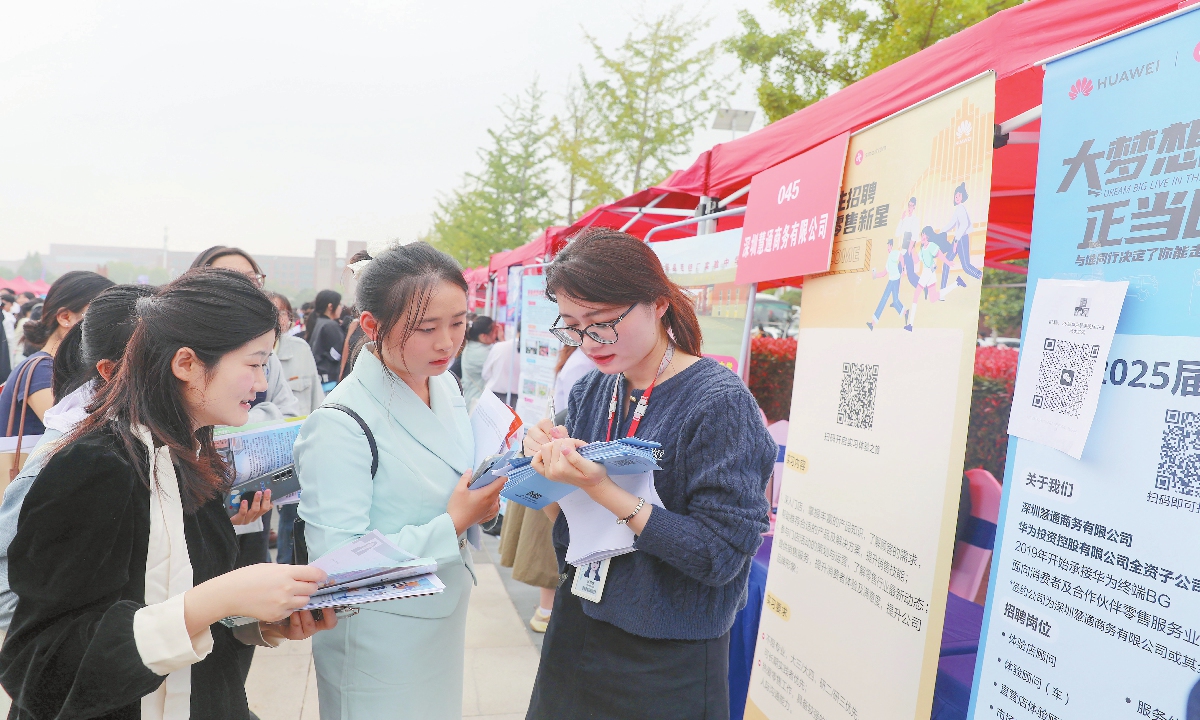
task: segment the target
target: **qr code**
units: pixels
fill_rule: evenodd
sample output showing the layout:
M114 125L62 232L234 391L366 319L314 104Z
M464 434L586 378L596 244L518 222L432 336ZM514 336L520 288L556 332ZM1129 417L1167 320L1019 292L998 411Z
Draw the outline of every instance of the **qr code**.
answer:
M1174 492L1192 496L1200 496L1200 413L1175 410L1167 410L1155 483L1156 489Z
M844 362L837 416L837 423L851 427L862 429L871 429L873 424L879 365Z
M1099 346L1048 338L1043 341L1043 353L1039 367L1039 376L1032 400L1033 407L1055 412L1074 418L1078 417L1089 388L1089 381L1099 355Z

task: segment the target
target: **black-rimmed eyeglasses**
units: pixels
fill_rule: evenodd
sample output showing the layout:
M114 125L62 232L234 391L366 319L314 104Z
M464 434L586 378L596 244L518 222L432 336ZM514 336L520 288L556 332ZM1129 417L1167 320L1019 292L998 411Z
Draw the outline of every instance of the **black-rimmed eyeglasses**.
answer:
M608 345L615 344L619 338L615 326L628 315L637 305L636 302L614 320L608 322L592 323L581 330L577 328L557 326L562 316L558 316L549 331L565 345L576 347L582 346L585 335L598 343Z

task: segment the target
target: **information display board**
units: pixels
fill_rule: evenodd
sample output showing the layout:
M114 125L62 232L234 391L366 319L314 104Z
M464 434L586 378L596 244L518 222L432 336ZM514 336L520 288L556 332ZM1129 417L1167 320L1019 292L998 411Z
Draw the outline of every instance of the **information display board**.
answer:
M552 395L554 372L561 343L548 331L558 315L558 306L545 296L545 276L541 267L523 269L520 288L523 301L519 319L521 330L520 336L521 368L519 396L516 412L526 426L532 426L547 416Z
M737 283L738 254L742 235L741 227L731 230L668 241L650 243L669 278L684 289L691 297L695 306L703 337L702 351L704 356L713 358L736 373L740 372L738 359L747 321L746 312L751 285Z
M1189 12L1050 63L1046 69L1026 318L1036 283L1045 278L1127 281L1129 286L1109 355L1084 360L1106 364L1095 416L1080 460L1032 441L1011 439L984 631L978 655L972 717L1008 719L1184 718L1186 697L1200 676L1200 341L1200 95L1200 12ZM1067 365L1076 351L1068 342L1063 352L1041 353L1042 364ZM1048 342L1046 337L1027 336L1022 346ZM1063 402L1062 413L1078 411L1076 402ZM1066 389L1054 385L1046 391L1068 397Z
M805 279L790 425L777 524L745 717L749 720L800 718L870 718L874 720L927 720L930 715L945 608L970 404L972 375L991 172L995 80L991 72L851 137L830 273Z

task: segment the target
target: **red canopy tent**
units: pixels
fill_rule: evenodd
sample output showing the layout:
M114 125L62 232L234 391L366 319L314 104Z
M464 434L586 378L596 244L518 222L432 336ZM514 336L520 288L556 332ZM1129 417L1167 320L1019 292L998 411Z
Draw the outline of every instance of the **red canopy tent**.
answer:
M19 276L12 279L0 279L0 287L10 288L19 294L28 291L34 292L36 295L44 297L50 288L49 284L41 280L28 281Z
M757 173L800 154L846 130L855 131L990 69L997 73L996 121L1004 121L1041 104L1042 70L1037 63L1055 55L1150 20L1190 4L1197 0L1032 0L995 15L851 85L818 102L743 138L715 146L701 155L693 165L662 184L664 190L696 195L725 196L745 185ZM1028 255L1037 157L1037 145L1009 145L995 152L988 238L988 265Z
M638 237L644 237L652 228L676 222L693 216L699 201L699 194L688 191L680 191L669 188L678 171L661 184L641 191L609 204L597 206L581 216L568 227L555 228L550 238L553 252L560 250L570 236L588 227L628 227L626 231ZM695 235L694 227L660 231L654 236L659 240L668 240ZM740 220L724 219L718 221L718 229L740 226Z
M491 256L488 266L490 272L495 273L512 266L530 264L539 261L552 253L551 248L552 239L558 231L564 229L559 226L549 226L539 236L522 246L509 250L502 251Z
M1043 70L1036 63L1078 46L1140 24L1200 0L1032 0L995 15L859 81L802 110L732 142L719 144L704 153L687 169L676 172L661 184L612 203L594 208L570 226L552 234L553 249L558 250L571 234L591 225L622 227L632 216L619 208L643 207L661 196L657 208L695 209L701 196L726 197L748 184L755 174L800 154L845 131L858 130L990 69L996 71L996 121L1008 120L1041 104ZM1028 256L1037 158L1037 144L1009 144L994 154L986 265L1022 272L1004 261ZM642 238L650 228L680 219L646 214L627 229ZM667 240L694 234L693 228L681 228L656 233L656 239ZM741 226L740 216L718 220L718 230ZM770 284L799 284L799 277ZM1037 121L1023 128L1027 132L1039 129Z

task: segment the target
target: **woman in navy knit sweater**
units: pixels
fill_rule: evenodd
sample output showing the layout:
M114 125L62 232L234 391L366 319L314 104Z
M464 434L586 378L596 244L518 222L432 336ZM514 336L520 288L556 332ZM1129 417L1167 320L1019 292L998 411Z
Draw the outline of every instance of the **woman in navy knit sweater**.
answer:
M765 489L777 452L753 397L738 377L713 360L700 357L701 333L691 299L667 277L651 248L632 236L602 227L579 234L546 270L546 294L559 304L560 317L552 330L565 344L578 345L599 367L576 384L571 393L565 426L552 427L548 420L531 429L524 446L536 469L550 479L575 485L636 534L635 551L606 560L607 567L570 567L565 560L572 530L555 504L546 509L555 520L554 541L562 575L526 720L587 718L724 719L729 715L727 674L730 627L746 599L750 562L769 524ZM589 442L632 436L662 444L653 486L661 501L635 496L613 483L602 466L583 459L575 449ZM577 571L597 580L588 592L571 592Z

